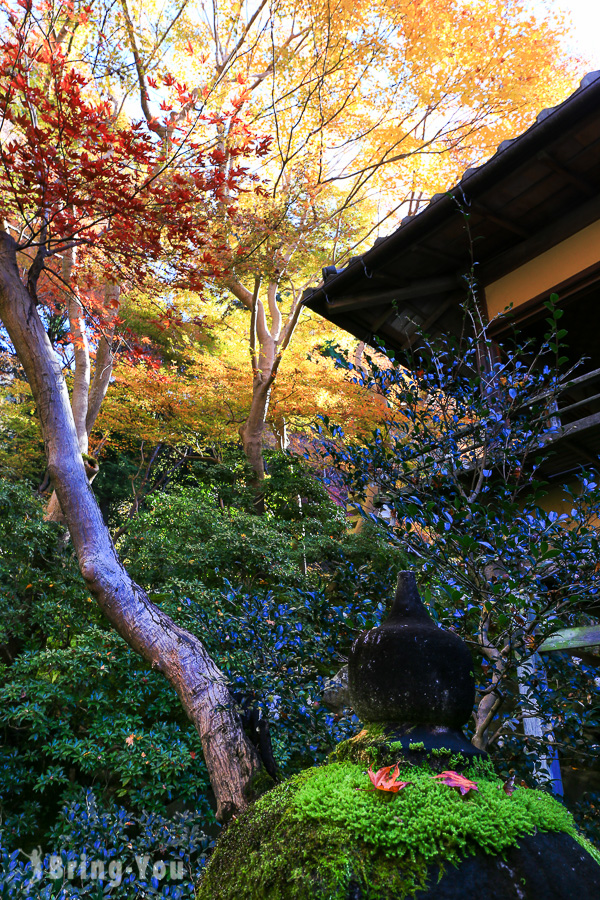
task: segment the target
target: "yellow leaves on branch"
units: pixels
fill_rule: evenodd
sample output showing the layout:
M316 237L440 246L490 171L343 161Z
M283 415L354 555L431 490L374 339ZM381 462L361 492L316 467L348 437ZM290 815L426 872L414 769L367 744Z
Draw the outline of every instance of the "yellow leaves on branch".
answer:
M234 310L224 315L222 305L204 303L204 327L214 335L210 344L200 344L191 337L185 345L185 362L154 368L122 359L115 368L115 381L103 405L97 426L98 432L131 437L133 441L163 442L174 445L194 444L199 436L208 440L237 440L240 426L248 414L251 402L253 374L248 353L247 335L248 319L244 310ZM331 339L353 350L353 340L322 320L305 314L301 319L295 339L285 351L285 360L272 387L267 426L283 417L292 430L307 431L320 414L334 415L350 434L371 430L386 415L381 398L352 383L346 373L336 368L332 360L321 355L321 347Z

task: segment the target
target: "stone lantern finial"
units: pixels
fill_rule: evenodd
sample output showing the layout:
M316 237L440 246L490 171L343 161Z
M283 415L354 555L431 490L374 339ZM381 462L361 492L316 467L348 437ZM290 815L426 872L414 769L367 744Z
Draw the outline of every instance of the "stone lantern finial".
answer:
M437 747L443 735L446 747L450 738L471 756L480 754L466 740L460 730L471 714L476 694L471 656L467 647L460 637L437 626L422 603L413 572L404 571L399 573L396 593L391 612L383 624L360 635L354 643L349 656L349 686L351 705L364 722L386 723L396 730L411 731L411 737L416 737L415 728L419 729L419 740L429 736L424 742Z

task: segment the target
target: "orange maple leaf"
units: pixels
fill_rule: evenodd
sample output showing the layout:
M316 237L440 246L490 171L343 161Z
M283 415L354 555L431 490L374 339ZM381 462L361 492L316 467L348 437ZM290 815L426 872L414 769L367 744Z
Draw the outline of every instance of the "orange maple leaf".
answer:
M439 780L449 786L458 788L462 796L469 794L470 791L478 791L477 784L456 772L457 771L445 771L438 775L433 776L435 780Z
M399 776L399 772L398 763L394 766L383 767L374 773L370 767L368 773L370 779L375 789L387 792L396 793L413 782L405 782L398 780Z

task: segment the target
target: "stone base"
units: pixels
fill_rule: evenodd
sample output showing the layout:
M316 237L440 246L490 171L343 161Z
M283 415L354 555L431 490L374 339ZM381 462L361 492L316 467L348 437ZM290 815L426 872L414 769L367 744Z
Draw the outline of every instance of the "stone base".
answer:
M469 762L475 759L488 759L488 754L476 748L467 739L460 729L453 729L446 726L424 725L398 725L394 724L384 728L384 736L387 743L401 743L407 759L420 751L411 749L411 745L423 744L422 752L424 756L429 755L433 751L449 750L451 754L460 754Z
M518 846L509 847L502 856L490 856L481 852L466 858L456 867L448 866L442 878L438 881L439 869L434 869L427 889L414 894L414 900L502 900L600 900L600 868L589 854L569 835L562 833L539 833L521 838ZM359 887L351 884L346 900L362 900L365 896ZM399 900L395 895L389 895L388 900Z

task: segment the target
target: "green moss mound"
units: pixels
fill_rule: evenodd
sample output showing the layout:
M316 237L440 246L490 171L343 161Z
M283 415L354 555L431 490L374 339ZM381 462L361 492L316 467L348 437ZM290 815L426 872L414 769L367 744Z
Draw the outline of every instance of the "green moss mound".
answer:
M431 768L406 765L400 769L401 779L413 783L395 795L372 790L363 765L345 760L307 771L272 790L230 826L222 836L200 884L198 900L341 900L345 900L354 884L371 900L391 895L404 898L425 887L429 866L438 865L441 877L445 867L478 850L499 855L522 836L536 831L565 832L577 838L571 815L547 793L521 788L508 797L489 763L476 763L463 771L480 789L463 798L457 790L433 780Z

